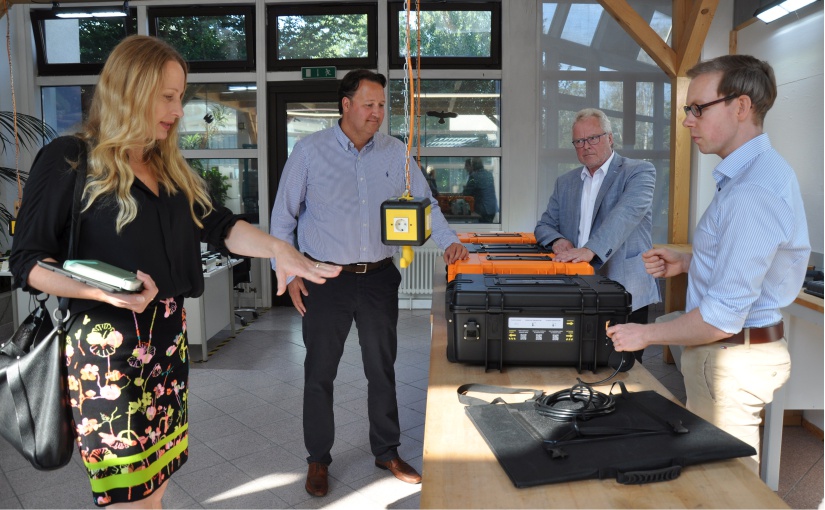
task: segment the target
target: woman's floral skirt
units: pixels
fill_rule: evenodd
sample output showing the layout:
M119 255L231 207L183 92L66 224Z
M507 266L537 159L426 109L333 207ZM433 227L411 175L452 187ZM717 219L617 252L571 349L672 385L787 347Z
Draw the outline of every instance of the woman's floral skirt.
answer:
M137 501L150 495L186 462L188 454L188 351L183 297L162 300L138 315L128 310L102 305L71 318L67 334L68 386L79 450L89 475L95 505L102 506L113 503Z

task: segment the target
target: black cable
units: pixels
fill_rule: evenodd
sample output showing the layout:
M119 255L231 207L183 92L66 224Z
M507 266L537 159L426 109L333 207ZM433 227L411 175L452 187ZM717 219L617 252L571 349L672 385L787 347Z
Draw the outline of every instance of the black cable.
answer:
M575 385L568 389L559 391L549 395L543 395L536 400L535 407L538 414L559 421L587 420L594 417L606 415L615 411L615 400L613 396L596 391L589 385L581 383Z
M615 377L622 369L625 363L624 357L621 361L618 367L616 367L613 373L609 376L599 381L590 382L588 381L582 381L582 379L578 377L577 378L578 383L589 386L593 386L606 383Z

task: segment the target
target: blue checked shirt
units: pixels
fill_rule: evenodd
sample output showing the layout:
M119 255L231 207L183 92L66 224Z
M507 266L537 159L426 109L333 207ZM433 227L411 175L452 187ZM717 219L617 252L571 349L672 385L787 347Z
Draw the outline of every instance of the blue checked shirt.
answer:
M771 146L767 135L763 134L747 142L724 159L712 172L717 185L717 193L698 224L693 243L693 255L689 273L686 311L699 308L704 321L728 333L737 333L744 327L764 327L782 320L780 309L790 304L798 295L806 272L810 251L807 224L798 182L793 169Z
M337 124L331 128L317 132L297 142L285 166L272 212L270 233L276 237L293 244L296 225L299 249L317 260L346 264L378 261L393 256L399 247L383 245L381 238L381 204L387 199L401 196L405 190L405 145L396 139L378 132L359 152ZM450 229L419 167L411 160L409 169L411 180L411 193L413 197L427 197L432 204L431 213L432 239L442 250L459 241L454 231Z

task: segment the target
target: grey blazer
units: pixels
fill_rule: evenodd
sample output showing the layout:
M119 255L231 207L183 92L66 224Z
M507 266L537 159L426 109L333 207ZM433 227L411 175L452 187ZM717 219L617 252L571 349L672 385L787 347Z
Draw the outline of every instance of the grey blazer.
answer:
M660 301L659 289L654 278L646 272L641 254L652 247L652 205L656 176L655 168L649 162L625 158L615 153L596 199L590 236L585 246L596 253L592 263L597 273L621 283L632 296L632 310ZM574 246L578 245L579 225L583 184L580 167L559 177L547 207L535 229L537 243L548 246L561 237L569 240Z

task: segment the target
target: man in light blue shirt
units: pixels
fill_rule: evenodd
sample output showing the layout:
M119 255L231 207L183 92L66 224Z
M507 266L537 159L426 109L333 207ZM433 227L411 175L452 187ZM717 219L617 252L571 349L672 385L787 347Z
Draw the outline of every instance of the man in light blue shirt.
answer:
M723 159L712 173L717 185L717 193L696 227L692 255L656 248L644 254L647 272L660 278L688 272L686 312L672 321L643 326L629 324L610 327L607 332L617 350L634 350L652 344L686 345L682 360L688 409L755 447L758 453L752 468L758 469L760 412L790 375L790 362L780 309L790 304L798 296L805 274L810 252L807 224L798 182L792 168L772 147L762 129L764 117L778 95L773 70L767 63L746 55L728 55L695 65L687 74L693 79L688 87L685 125L702 153L719 155Z
M354 319L356 324L368 388L369 439L376 466L391 471L396 478L409 483L420 483L421 478L417 471L398 456L400 433L396 395L394 365L397 350L398 288L402 277L391 259L399 247L383 245L381 234L381 204L389 198L402 196L406 188L405 165L407 158L404 143L378 132L385 113L385 76L366 70L355 70L344 76L339 88L339 113L343 114L337 125L299 140L286 163L272 212L271 235L294 244L296 227L299 250L313 260L341 265L343 270L339 277L322 286L297 278L288 283L288 291L295 307L303 317L303 339L306 347L303 419L304 439L308 454L308 473L305 488L312 496L325 496L328 490L328 467L332 460L330 453L335 437L333 405L333 387L346 339ZM427 197L431 202L432 239L444 250L444 261L448 264L467 257L467 251L442 215L423 174L413 160L409 158L410 193L414 197Z

